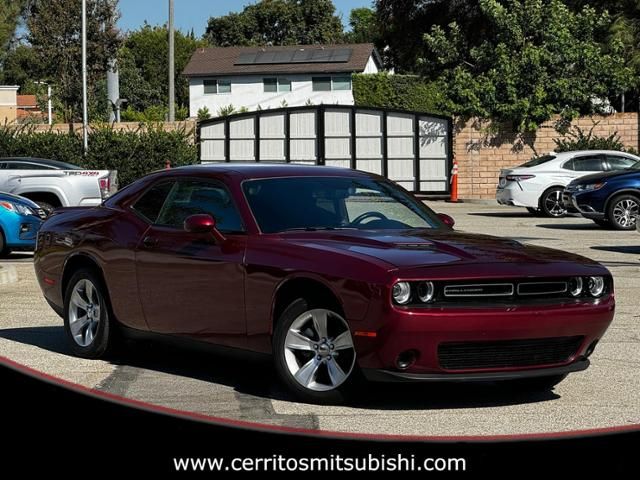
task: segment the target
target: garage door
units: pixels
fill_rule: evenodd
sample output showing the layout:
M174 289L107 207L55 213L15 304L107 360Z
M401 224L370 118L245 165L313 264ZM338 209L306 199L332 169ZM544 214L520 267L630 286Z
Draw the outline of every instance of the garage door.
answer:
M201 163L222 162L245 162L290 163L347 167L379 174L397 182L409 190L424 194L448 194L450 186L449 178L452 162L452 122L450 118L425 113L331 105L258 111L202 121L198 126L199 155Z

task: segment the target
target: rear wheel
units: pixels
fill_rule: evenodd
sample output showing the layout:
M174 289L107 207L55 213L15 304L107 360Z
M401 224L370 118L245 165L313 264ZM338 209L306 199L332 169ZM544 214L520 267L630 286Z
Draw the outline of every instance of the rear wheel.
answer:
M526 391L548 391L553 389L558 384L564 380L567 376L567 374L563 374L559 375L547 376L507 381L509 387L517 390Z
M10 254L10 249L7 247L5 238L4 233L0 227L0 258L4 258Z
M70 341L72 351L78 356L86 358L101 358L110 350L113 344L114 333L107 293L101 278L93 270L81 269L76 272L69 281L66 291L64 303L64 326L65 332Z
M304 401L325 404L339 403L344 401L355 379L356 361L356 354L349 327L345 319L330 307L314 305L303 299L297 299L287 308L278 320L273 339L274 359L277 373L286 387Z
M560 218L566 215L567 211L563 203L562 196L564 189L561 187L552 187L544 192L540 199L540 211L546 216L556 218Z
M636 221L637 217L640 212L640 200L635 195L623 194L612 199L609 203L607 210L607 217L612 227L618 230L633 230L636 226Z

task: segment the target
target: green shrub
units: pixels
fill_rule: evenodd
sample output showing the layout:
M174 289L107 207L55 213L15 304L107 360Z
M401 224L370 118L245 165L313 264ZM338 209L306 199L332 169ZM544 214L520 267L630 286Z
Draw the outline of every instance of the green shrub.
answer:
M427 83L419 77L408 75L392 75L385 73L353 75L353 92L356 106L362 106L397 109L439 114L446 114L443 107L444 103L443 87L436 82Z
M563 152L585 150L603 150L628 151L621 139L617 131L606 137L596 136L593 132L598 123L597 121L587 133L578 126L575 126L558 131L565 134L566 138L558 138L553 140L556 145L555 151L559 153Z
M37 133L32 126L8 127L0 127L0 156L30 156L46 158L67 162L87 168L117 170L120 186L124 186L149 173L164 168L168 160L173 168L197 163L197 148L193 143L193 129L189 130L184 126L174 131L167 132L158 124L141 125L137 131L118 131L109 126L94 128L89 135L89 150L85 159L82 154L82 135L78 133L61 134L53 132Z

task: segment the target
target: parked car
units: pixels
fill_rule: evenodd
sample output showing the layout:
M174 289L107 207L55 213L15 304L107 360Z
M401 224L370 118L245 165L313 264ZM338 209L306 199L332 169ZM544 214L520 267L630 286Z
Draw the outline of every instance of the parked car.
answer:
M58 207L79 206L90 206L97 205L117 190L117 172L105 170L84 170L77 166L67 163L44 159L27 157L23 158L0 158L0 191L5 191L26 197L37 203L48 212Z
M622 230L633 230L636 226L637 217L640 213L640 162L629 168L621 171L600 173L586 176L572 182L568 185L564 193L563 198L565 205L573 207L584 217L592 220L601 226Z
M40 231L34 269L45 298L63 319L71 349L80 357L95 358L105 355L114 344L116 328L126 336L168 335L183 341L202 342L273 355L277 373L284 384L303 399L322 403L340 401L359 376L378 381L516 380L515 385L547 390L571 372L586 369L589 357L614 316L613 281L608 269L594 261L561 251L524 245L512 240L454 231L452 218L434 212L402 188L380 176L348 169L294 165L214 165L185 167L154 173L121 190L100 206L57 210Z
M18 196L0 192L0 258L7 256L13 250L34 250L36 241L37 233L41 226L46 215L43 209L33 202L26 198Z
M524 207L532 214L539 214L550 217L563 217L567 212L562 197L563 190L571 181L588 174L622 170L630 167L640 161L640 157L627 153L615 151L575 151L573 152L556 153L536 158L516 168L510 169L503 169L500 174L499 183L496 194L496 198L499 204Z

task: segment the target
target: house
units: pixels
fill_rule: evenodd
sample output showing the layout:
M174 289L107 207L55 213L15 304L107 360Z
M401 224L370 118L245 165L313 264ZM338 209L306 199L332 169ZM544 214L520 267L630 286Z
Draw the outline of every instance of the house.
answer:
M15 123L17 116L17 92L20 88L17 86L4 86L0 85L0 126L9 123Z
M40 110L36 95L17 95L17 122L26 122L32 120L41 121L46 118L46 114Z
M183 72L189 81L190 103L190 115L195 118L201 109L207 108L214 117L227 108L255 110L312 104L330 104L353 105L352 73L378 73L382 68L382 61L373 44L342 44L338 45L315 45L207 48L197 50Z

